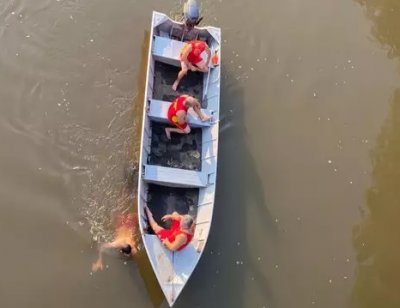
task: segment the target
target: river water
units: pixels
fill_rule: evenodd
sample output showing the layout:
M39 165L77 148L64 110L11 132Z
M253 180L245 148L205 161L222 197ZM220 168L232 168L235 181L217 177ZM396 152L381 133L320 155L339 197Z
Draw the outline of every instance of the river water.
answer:
M223 33L222 117L221 121L218 187L212 232L203 257L175 307L258 307L279 308L302 307L384 307L400 307L400 249L398 244L400 207L400 2L395 0L289 0L273 1L203 0L204 23L221 26ZM1 256L0 307L167 307L143 251L132 262L113 254L106 258L107 269L93 275L89 268L96 257L96 244L110 238L113 229L112 216L131 207L136 183L123 171L137 162L140 117L151 11L155 9L176 17L181 11L182 1L95 0L0 0L0 186L1 196L0 219Z

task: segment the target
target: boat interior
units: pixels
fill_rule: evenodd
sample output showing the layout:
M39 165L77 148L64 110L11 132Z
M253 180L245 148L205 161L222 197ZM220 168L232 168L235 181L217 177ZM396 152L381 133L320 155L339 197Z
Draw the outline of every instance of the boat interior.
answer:
M166 138L165 127L171 126L167 118L167 111L170 104L176 97L182 94L186 94L196 97L201 102L204 113L213 115L213 119L219 119L219 84L220 70L218 66L210 69L209 73L190 72L182 79L177 91L172 90L172 85L180 70L180 63L179 56L185 42L193 39L206 41L212 52L219 50L219 42L208 30L201 28L195 28L189 32L185 31L182 24L174 22L169 19L157 20L157 14L153 20L153 28L150 47L151 51L149 62L145 108L146 112L143 125L142 155L141 159L142 169L141 184L139 190L140 202L147 205L152 212L156 221L162 226L161 216L175 211L181 214L190 214L196 218L196 229L194 237L198 244L205 244L212 214L215 185L218 136L218 121L212 122L202 122L190 109L188 113L188 121L191 128L191 134L171 134L171 141ZM145 234L152 235L152 231L146 222L143 207L140 206L142 218L142 229ZM198 229L200 223L204 223L204 230ZM199 253L203 245L196 245ZM199 220L199 216L204 218Z

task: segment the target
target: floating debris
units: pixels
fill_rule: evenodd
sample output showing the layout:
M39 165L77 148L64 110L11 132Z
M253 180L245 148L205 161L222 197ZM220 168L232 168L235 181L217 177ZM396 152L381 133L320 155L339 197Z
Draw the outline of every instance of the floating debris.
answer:
M332 160L328 160L328 164L332 164Z
M313 94L314 97L317 97L317 93L315 91Z
M332 283L332 279L329 279L328 283L329 282L331 285Z

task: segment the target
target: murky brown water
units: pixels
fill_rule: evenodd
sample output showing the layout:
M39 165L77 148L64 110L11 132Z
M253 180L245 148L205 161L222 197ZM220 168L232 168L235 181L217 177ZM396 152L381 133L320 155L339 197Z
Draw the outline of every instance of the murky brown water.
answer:
M205 254L178 302L176 307L355 307L400 307L400 249L398 244L400 204L400 3L396 0L215 1L205 0L202 7L206 22L221 26L225 41L223 52L222 116L217 203L212 232ZM100 274L90 275L90 266L95 257L96 242L109 237L112 231L112 215L129 208L133 197L123 188L136 186L124 176L124 168L136 161L147 39L152 9L176 15L182 10L180 1L0 0L0 139L2 143L0 154L0 231L2 243L0 297L0 307L166 307L143 252L134 263L115 256L107 257L108 268Z

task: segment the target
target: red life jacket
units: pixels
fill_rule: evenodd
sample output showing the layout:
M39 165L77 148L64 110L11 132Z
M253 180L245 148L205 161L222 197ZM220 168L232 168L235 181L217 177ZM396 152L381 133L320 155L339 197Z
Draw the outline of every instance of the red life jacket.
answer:
M186 122L182 124L179 124L178 121L177 112L182 110L186 112L187 112L189 108L185 106L184 102L185 103L187 96L181 95L176 98L174 102L171 103L168 110L168 118L171 122L173 124L177 127L181 129L185 129L186 128L188 124Z
M202 52L206 49L207 45L205 42L197 40L193 40L195 41L191 41L184 46L181 51L181 56L182 58L182 54L186 51L188 47L191 47L191 50L187 56L188 61L193 64L197 64L203 60L201 56Z
M193 236L192 234L180 228L180 220L173 219L171 224L170 229L163 229L157 233L157 235L160 239L161 240L168 239L169 243L173 243L178 235L183 234L186 236L186 242L180 246L177 250L179 251L184 249L190 242L192 240Z

